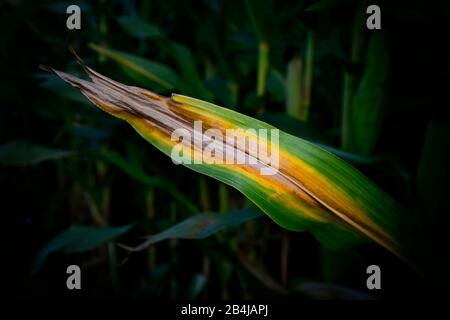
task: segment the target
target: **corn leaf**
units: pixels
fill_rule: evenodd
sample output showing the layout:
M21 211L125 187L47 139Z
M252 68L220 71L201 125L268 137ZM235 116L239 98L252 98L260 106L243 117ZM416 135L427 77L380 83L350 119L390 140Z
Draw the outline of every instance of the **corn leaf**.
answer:
M287 70L287 77L286 84L287 82L286 91L286 107L287 113L291 116L300 118L300 113L302 105L302 91L301 93L302 85L302 61L299 57L295 57L288 63Z
M148 237L146 241L134 248L128 248L132 251L139 251L144 249L153 244L169 239L204 239L227 227L238 225L247 221L261 217L263 215L261 211L254 207L249 207L241 210L230 212L216 212L200 213L190 217L159 233Z
M79 88L84 95L102 110L128 122L142 137L167 155L171 154L174 147L180 147L183 154L189 155L190 160L202 159L201 163L183 164L191 169L219 180L235 188L241 192L277 223L287 229L295 231L307 230L313 233L323 244L332 249L339 249L364 239L371 239L405 260L409 260L405 250L403 234L402 210L396 202L356 169L330 153L305 140L280 131L278 142L258 139L253 135L247 135L248 141L256 143L258 148L268 148L267 144L273 145L279 148L279 163L277 168L258 156L254 156L247 146L230 146L224 149L225 153L233 158L235 164L216 164L210 156L205 155L205 144L193 147L185 141L180 142L170 139L173 131L181 128L193 135L195 141L194 121L202 120L203 126L202 130L209 128L217 129L226 136L225 129L263 129L270 130L275 128L263 122L228 109L200 100L186 96L174 94L169 99L147 90L118 83L94 71L80 62L92 80L86 81L57 70L47 67L73 86ZM255 164L237 164L239 152L255 158ZM262 168L275 171L274 175L260 175Z
M366 61L366 67L359 85L353 98L352 113L352 126L353 130L352 139L352 146L354 151L364 155L370 155L374 148L378 139L386 105L386 90L389 73L389 57L385 41L381 35L377 34L371 37L368 46Z
M93 44L89 46L97 52L117 62L124 72L128 74L131 78L139 83L148 83L148 79L152 81L156 84L165 89L170 89L183 87L181 80L176 72L165 65L160 63L142 58L128 53L110 49Z
M118 227L102 227L80 226L73 226L59 234L44 246L38 253L34 261L33 272L37 272L50 254L56 252L63 252L67 253L76 252L82 252L90 250L100 246L122 235L130 230L133 226L132 224Z
M120 26L129 34L139 39L143 39L164 37L164 35L158 27L143 20L138 17L132 16L122 16L117 19Z
M0 146L0 164L7 165L15 165L19 166L34 165L47 160L56 160L75 154L71 151L61 150L47 147L30 143L26 141L18 140L14 141L11 141Z

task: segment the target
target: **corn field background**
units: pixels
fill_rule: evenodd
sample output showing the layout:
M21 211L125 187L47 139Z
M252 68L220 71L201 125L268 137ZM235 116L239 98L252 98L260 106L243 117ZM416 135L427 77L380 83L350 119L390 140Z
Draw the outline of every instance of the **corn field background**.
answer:
M408 297L446 297L450 283L448 253L448 210L450 130L448 92L450 85L450 53L449 48L450 4L442 0L432 4L426 1L380 1L382 30L366 29L366 7L373 2L339 0L182 1L168 0L120 1L12 1L0 1L0 75L0 177L4 246L2 265L6 268L3 293L16 298L73 298L206 299L386 299ZM40 63L84 78L82 70L68 47L73 47L89 66L120 83L145 88L162 95L178 93L218 104L268 123L288 133L317 144L357 168L405 209L410 236L408 246L415 252L420 267L418 271L376 243L366 242L338 251L328 249L309 233L285 230L255 208L244 195L224 183L173 164L171 160L139 136L128 125L94 107L80 92L52 74L39 69ZM67 291L66 268L73 263L82 268L82 291ZM382 290L366 290L367 265L379 265L382 271ZM81 30L66 29L66 7L73 3L81 6ZM139 246L148 235L152 236L143 250L129 254L129 247Z

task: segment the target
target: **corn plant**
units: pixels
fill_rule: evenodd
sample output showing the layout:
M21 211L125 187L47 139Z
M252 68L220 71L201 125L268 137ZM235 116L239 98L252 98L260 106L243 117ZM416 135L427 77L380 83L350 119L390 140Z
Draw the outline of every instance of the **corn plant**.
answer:
M344 247L363 238L371 239L406 261L410 261L401 231L402 210L397 203L356 169L337 157L309 142L281 131L276 143L279 150L279 168L270 175L261 175L259 169L274 169L260 154L256 155L245 145L224 148L225 156L233 158L232 164L217 164L213 160L196 163L195 159L201 159L206 146L200 142L200 148L194 148L190 145L181 144L182 151L192 161L185 165L191 169L219 180L239 190L277 223L288 230L299 231L307 230L314 234L323 244L333 249ZM95 105L106 112L129 123L141 136L165 154L169 155L179 142L172 140L172 133L180 127L194 136L195 121L202 120L205 127L218 130L225 135L226 129L241 129L242 136L247 129L276 129L266 123L231 110L191 97L175 94L168 98L142 88L124 85L96 72L78 60L92 81L87 81L49 67L43 68L55 73L64 80L80 90ZM239 151L254 158L254 164L239 164L236 158ZM260 150L268 140L259 140L251 134L247 137Z

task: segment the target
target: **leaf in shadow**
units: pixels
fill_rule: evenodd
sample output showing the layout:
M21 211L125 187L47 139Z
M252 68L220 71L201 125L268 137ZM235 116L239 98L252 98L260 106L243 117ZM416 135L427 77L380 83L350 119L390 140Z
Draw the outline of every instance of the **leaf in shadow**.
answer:
M148 81L150 80L161 87L165 89L183 88L184 85L176 72L165 65L157 62L145 59L139 56L115 50L110 49L94 44L90 44L89 47L98 53L107 57L114 61L134 80L143 85L149 85Z
M128 231L133 227L133 224L117 227L103 227L81 226L74 226L62 232L45 245L38 253L34 262L33 269L33 273L36 273L41 267L48 255L55 252L63 252L67 253L88 251L108 242L122 235Z
M121 246L126 249L134 252L143 250L151 245L164 240L171 239L202 239L210 236L222 229L226 227L235 226L250 220L258 218L264 215L260 210L255 207L250 207L240 210L223 213L212 212L202 213L192 216L157 234L149 236L146 241L136 247Z
M366 58L366 66L360 82L353 99L352 114L352 125L353 129L352 142L352 149L356 152L365 155L370 155L375 148L382 125L384 115L387 105L387 96L389 73L389 56L386 41L381 34L374 34L369 41Z
M130 16L121 16L117 20L120 26L130 35L139 39L147 39L151 38L164 37L164 35L158 27L143 20L138 17Z
M0 146L0 164L7 165L17 165L19 166L34 165L47 160L55 160L75 154L74 152L65 150L55 149L39 145L37 145L21 140L14 140Z

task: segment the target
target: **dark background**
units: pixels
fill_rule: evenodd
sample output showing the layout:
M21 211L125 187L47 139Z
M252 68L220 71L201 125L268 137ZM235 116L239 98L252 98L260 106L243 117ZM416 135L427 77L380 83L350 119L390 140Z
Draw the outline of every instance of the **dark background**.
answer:
M355 19L368 5L351 1L262 1L245 3L240 1L72 1L11 1L0 3L0 75L0 143L3 147L14 141L13 148L0 152L0 176L3 247L3 295L20 298L103 297L182 299L247 298L360 298L443 297L448 295L448 218L447 197L449 170L449 43L450 7L448 1L414 1L378 2L382 12L382 30L361 31L359 59L352 59ZM301 137L338 148L343 147L340 134L345 75L353 77L357 87L366 72L368 45L375 34L382 39L384 60L375 60L375 70L385 70L388 74L379 91L367 91L367 96L383 97L379 105L360 106L363 114L360 121L369 121L364 130L351 131L355 137L376 136L369 152L346 146L344 156L406 208L416 229L412 245L421 253L424 274L419 275L376 244L366 244L345 252L333 253L325 249L309 234L285 231L265 217L225 230L204 240L171 240L159 243L147 251L135 254L122 264L128 254L115 243L138 244L140 236L156 233L192 215L165 188L145 183L129 175L123 167L102 156L102 152L114 151L146 175L162 179L171 188L183 194L201 211L228 211L244 207L247 203L241 194L207 177L201 177L185 168L177 166L138 136L130 127L97 110L68 86L38 69L40 63L68 72L82 73L68 49L71 44L91 67L120 82L141 86L162 94L178 92L202 98L264 120ZM90 42L161 63L181 74L180 67L167 48L174 43L181 44L191 52L192 60L186 60L184 65L198 70L199 78L181 75L191 85L170 90L124 69L121 64L90 49ZM37 252L54 237L72 225L103 226L123 226L135 222L135 227L114 243L83 252L51 254L36 274L31 272ZM309 32L315 36L310 115L306 122L286 114L284 81L288 63L295 58L305 61ZM56 156L49 160L23 163L16 148L24 143L75 152L67 156ZM262 41L270 46L270 69L265 92L257 96L258 46ZM66 267L75 263L82 267L82 290L75 292L65 289ZM378 264L382 271L382 291L371 292L365 288L366 266ZM65 7L77 3L82 9L82 30L67 31Z

